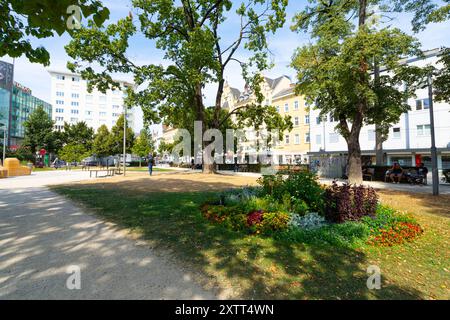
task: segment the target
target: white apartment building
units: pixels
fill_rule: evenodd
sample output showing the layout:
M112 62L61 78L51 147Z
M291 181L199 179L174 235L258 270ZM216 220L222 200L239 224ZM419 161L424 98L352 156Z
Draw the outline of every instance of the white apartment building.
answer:
M55 122L55 129L59 130L63 129L64 122L71 124L84 121L96 131L101 125L105 125L110 129L114 126L117 120L124 111L124 100L126 93L120 90L109 90L104 94L95 89L90 94L87 89L87 81L82 79L79 75L68 72L60 71L49 71L51 78L51 103L53 107L52 113L52 117ZM127 119L129 127L134 128L134 115L133 110L127 110ZM123 81L115 80L120 83L122 88L133 86L133 84Z
M391 127L389 137L383 144L384 153L388 165L397 162L404 166L415 166L417 162L422 162L431 170L431 154L430 117L429 108L428 89L421 89L416 92L417 98L412 98L408 100L411 110L401 116L400 121ZM325 119L320 119L319 112L312 107L310 111L310 132L311 148L309 154L311 159L323 157L330 155L345 155L347 151L347 145L344 138L335 130L337 123L335 119L331 119L329 114ZM438 150L438 167L442 175L442 169L450 169L450 104L434 102L434 113L436 146ZM360 143L364 162L370 159L375 163L375 127L371 125L362 128L360 136ZM422 67L430 64L435 66L439 58L439 48L425 52L425 58L417 58L407 59L406 63Z

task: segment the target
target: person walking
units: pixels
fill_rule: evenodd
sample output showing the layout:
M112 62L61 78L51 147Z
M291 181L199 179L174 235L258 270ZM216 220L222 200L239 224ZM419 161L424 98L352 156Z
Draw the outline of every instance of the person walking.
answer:
M154 158L152 154L153 153L149 153L148 158L148 167L150 176L152 176L154 162Z

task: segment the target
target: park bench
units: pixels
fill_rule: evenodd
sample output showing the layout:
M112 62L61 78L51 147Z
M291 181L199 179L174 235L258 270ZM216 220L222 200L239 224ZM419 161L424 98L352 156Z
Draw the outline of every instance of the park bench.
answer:
M115 176L117 174L121 174L121 169L119 168L110 168L106 169L101 169L89 170L90 174L90 178L92 178L93 173L95 173L95 178L97 178L99 172L106 172L106 175L102 176L103 177Z

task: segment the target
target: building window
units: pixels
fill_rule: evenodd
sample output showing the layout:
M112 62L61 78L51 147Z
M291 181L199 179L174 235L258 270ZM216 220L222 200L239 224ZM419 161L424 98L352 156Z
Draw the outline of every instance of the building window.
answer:
M57 121L61 122L65 119L63 117L57 117L55 118L56 120Z
M72 81L75 82L79 82L80 81L79 77L72 77Z
M300 138L299 134L295 134L295 143L296 145L300 144Z
M332 143L338 143L339 141L339 134L335 133L330 133L329 136L329 142Z
M99 116L101 117L105 117L106 116L106 112L99 112Z
M393 137L397 139L401 137L401 135L400 128L393 128Z
M334 116L331 114L330 115L330 122L335 122Z
M294 103L294 109L297 110L299 109L299 103L300 102L296 101Z
M119 114L117 113L112 113L112 116L115 117L119 117Z
M284 108L285 112L289 112L289 104L285 104Z
M72 109L71 112L71 114L79 114L79 110Z
M58 91L57 93L56 91L56 96L60 97L64 97L64 92L62 92Z
M299 126L299 119L300 118L296 117L294 119L294 124L295 126Z
M72 98L78 99L79 98L79 94L77 93L72 93L71 97L72 95Z
M84 112L86 113L85 114L89 116L92 115L93 112L88 110Z
M417 135L420 136L429 136L431 134L431 130L430 125L417 125Z
M64 105L64 101L62 100L56 100L56 104L59 105Z
M112 108L115 109L120 109L120 106L118 105L113 105Z
M310 122L310 116L309 115L305 115L305 124L309 124Z
M63 75L57 75L56 78L57 76L57 80L65 80L65 76Z
M287 135L285 137L285 144L289 144L290 142L290 137L291 136Z
M107 101L107 97L105 96L100 96L99 99L100 102L106 102Z
M305 143L310 143L310 133L308 132L309 133L305 133Z
M316 117L316 123L317 125L321 124L321 117L319 116L320 117Z
M79 106L79 102L71 102L71 106Z
M422 99L416 100L416 110L429 109L430 103L429 99L428 98L426 99Z
M276 109L279 114L280 111L280 107L278 106L276 106Z
M93 95L86 95L86 101L93 101Z
M77 122L78 120L78 118L71 118L71 120L69 121L73 122Z
M375 141L376 137L375 130L371 129L372 130L368 130L368 141Z
M55 109L56 113L64 113L64 109L61 108L57 108Z
M321 135L316 135L316 144L320 145L322 143L321 139Z

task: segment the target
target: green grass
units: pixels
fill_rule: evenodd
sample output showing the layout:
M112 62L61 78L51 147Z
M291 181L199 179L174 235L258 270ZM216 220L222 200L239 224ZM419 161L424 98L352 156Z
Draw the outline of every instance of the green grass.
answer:
M220 286L233 289L236 297L262 299L423 299L432 298L448 299L448 289L444 286L448 278L448 259L445 243L439 231L426 231L422 238L413 243L391 248L375 248L362 245L360 248L347 248L305 239L303 243L253 236L228 230L221 226L211 224L202 217L198 206L213 195L206 193L126 193L122 190L114 189L98 189L93 186L72 186L54 187L56 191L92 209L97 215L122 227L135 231L155 246L171 250L180 261ZM382 290L370 290L366 288L367 275L366 270L370 264L377 264L382 270Z

